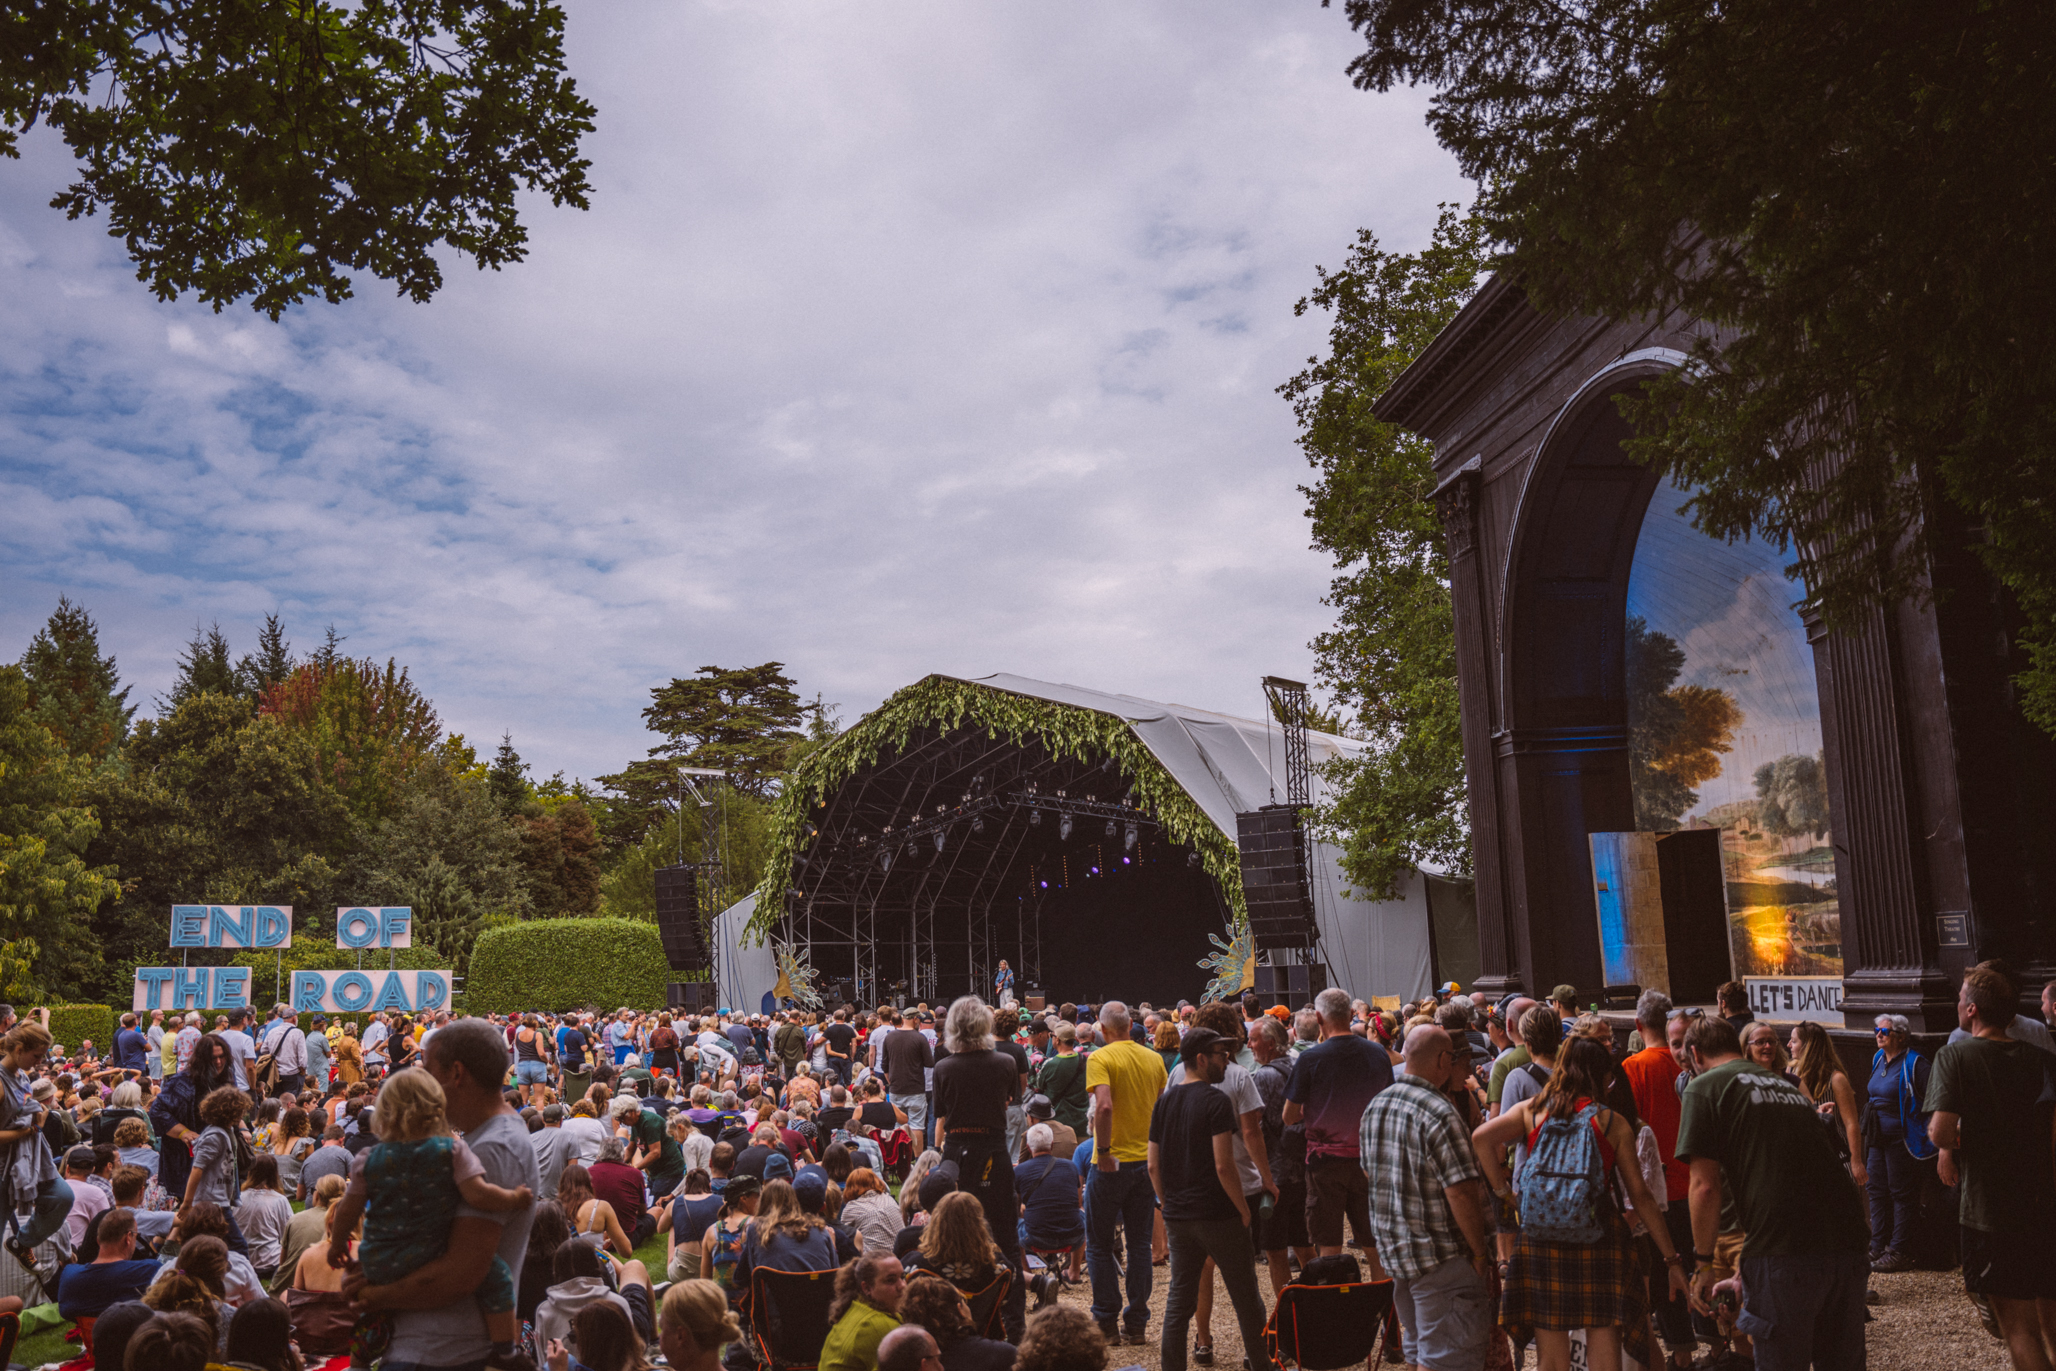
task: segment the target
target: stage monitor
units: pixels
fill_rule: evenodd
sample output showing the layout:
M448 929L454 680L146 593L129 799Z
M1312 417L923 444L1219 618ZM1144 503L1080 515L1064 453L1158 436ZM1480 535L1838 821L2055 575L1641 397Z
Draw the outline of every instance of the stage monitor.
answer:
M1297 809L1289 805L1273 805L1237 815L1238 841L1246 905L1255 942L1258 950L1303 949L1314 946L1316 927L1306 871L1305 848Z
M667 1005L672 1010L703 1016L714 1014L717 1010L717 987L713 981L696 981L692 982L670 982L667 989Z
M672 970L693 971L710 969L705 936L701 925L696 872L689 866L674 866L655 869L655 916L667 961Z

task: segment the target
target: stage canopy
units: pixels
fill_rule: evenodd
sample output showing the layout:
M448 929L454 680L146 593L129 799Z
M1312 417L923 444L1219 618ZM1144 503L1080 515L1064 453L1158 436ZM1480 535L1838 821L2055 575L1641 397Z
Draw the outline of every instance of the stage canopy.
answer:
M720 914L716 927L724 1004L757 1008L778 978L768 938L804 954L821 983L866 1004L902 995L938 1002L973 989L989 994L999 959L1008 959L1022 987L1037 986L1052 1000L1198 998L1211 976L1198 962L1232 938L1243 908L1234 816L1286 798L1284 733L1276 724L1005 674L968 680L934 675L902 690L798 766L778 799L767 874L754 895ZM1361 996L1423 994L1431 979L1429 920L1424 879L1410 872L1393 901L1367 901L1348 893L1331 846L1309 845L1311 886L1329 980ZM1363 745L1321 732L1307 735L1314 766Z

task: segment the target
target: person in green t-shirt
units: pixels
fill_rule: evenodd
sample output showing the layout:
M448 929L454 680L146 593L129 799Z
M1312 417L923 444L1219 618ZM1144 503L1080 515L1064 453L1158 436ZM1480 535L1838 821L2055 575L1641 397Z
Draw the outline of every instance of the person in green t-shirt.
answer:
M1930 1113L1930 1138L1953 1163L1960 1184L1960 1249L1966 1292L1989 1299L2017 1371L2046 1371L2050 1364L2043 1331L2056 1327L2056 1264L2047 1251L2049 1234L2056 1229L2056 1172L2052 1172L2052 1103L2056 1103L2051 1054L2010 1037L2007 1029L2015 1016L2013 987L1995 971L1975 967L1966 973L1958 998L1958 1021L1973 1036L1944 1046L1934 1060L1924 1105Z
M1740 1265L1743 1305L1735 1326L1755 1342L1757 1367L1770 1371L1813 1366L1824 1371L1863 1367L1868 1231L1858 1193L1814 1105L1786 1076L1743 1058L1736 1029L1724 1019L1708 1016L1693 1020L1684 1038L1695 1076L1685 1090L1675 1156L1690 1166L1689 1199L1696 1270L1690 1299L1707 1314L1715 1275L1710 1268L1721 1224L1723 1173L1744 1233Z

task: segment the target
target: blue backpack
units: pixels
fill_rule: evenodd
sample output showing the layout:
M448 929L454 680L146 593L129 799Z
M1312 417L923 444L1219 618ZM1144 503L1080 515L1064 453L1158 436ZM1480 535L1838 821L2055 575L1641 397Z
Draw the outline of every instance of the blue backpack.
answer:
M1605 1232L1603 1201L1607 1188L1603 1162L1593 1124L1599 1106L1589 1104L1569 1119L1551 1118L1542 1124L1517 1178L1516 1187L1521 1228L1531 1239L1585 1245L1597 1243Z

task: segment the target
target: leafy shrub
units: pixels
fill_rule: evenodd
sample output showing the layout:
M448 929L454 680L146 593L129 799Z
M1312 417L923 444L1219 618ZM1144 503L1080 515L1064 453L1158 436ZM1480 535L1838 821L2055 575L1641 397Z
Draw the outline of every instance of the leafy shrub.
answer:
M580 1007L655 1009L664 1006L667 984L672 978L655 924L622 919L582 918L531 921L486 931L477 938L465 984L465 1011L472 1014L501 1013L524 1010L557 1011Z
M82 1041L90 1038L96 1051L104 1056L111 1053L118 1020L117 1011L105 1005L89 1004L59 1004L49 1006L49 1026L56 1043L63 1044L69 1053L76 1053ZM17 1009L24 1019L32 1016L34 1011Z

